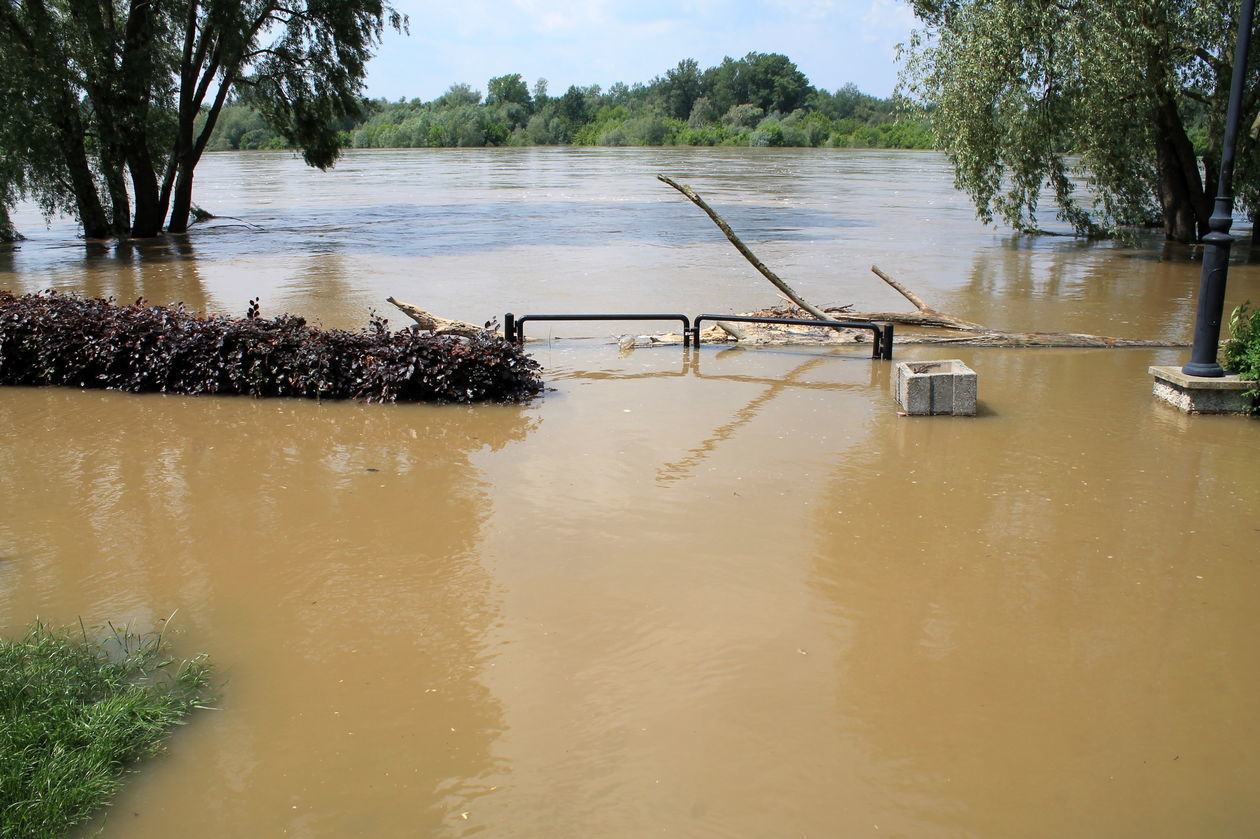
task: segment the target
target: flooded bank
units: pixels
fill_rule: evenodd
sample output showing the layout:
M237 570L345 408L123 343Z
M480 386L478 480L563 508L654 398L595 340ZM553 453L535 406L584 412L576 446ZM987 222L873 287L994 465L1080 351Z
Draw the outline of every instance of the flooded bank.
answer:
M898 348L897 359L961 358L980 375L977 418L897 418L889 362L872 362L866 350L619 350L603 341L544 340L533 346L551 390L531 405L511 407L374 406L7 389L0 397L0 628L14 633L37 615L53 623L172 620L177 652L210 652L222 679L220 710L200 715L126 790L104 822L103 837L286 835L306 837L485 836L1168 836L1245 834L1260 815L1252 790L1260 779L1256 603L1260 590L1260 479L1255 421L1233 417L1186 417L1150 398L1149 364L1181 363L1183 351ZM942 309L997 325L1157 337L1186 313L1198 267L1142 252L1000 242L948 211L951 235L974 252L915 253L876 259ZM887 226L846 239L828 228L807 246L800 225L783 221L782 242L763 229L763 248L802 255L783 273L846 269L901 234ZM571 262L518 261L518 283L554 311L583 293L668 296L677 274L626 290L627 274L578 282ZM393 276L338 271L315 304L346 321ZM703 242L669 243L662 232L651 246L606 244L594 264L649 250L656 265L723 263ZM217 256L198 266L204 300L229 302L235 293ZM774 204L747 185L730 187L774 226ZM416 275L438 276L442 255L405 255ZM139 260L143 282L157 286L172 262ZM245 260L289 278L288 256ZM431 297L491 294L434 282ZM1232 295L1256 281L1245 265ZM767 301L755 282L743 307ZM825 192L815 172L805 204Z

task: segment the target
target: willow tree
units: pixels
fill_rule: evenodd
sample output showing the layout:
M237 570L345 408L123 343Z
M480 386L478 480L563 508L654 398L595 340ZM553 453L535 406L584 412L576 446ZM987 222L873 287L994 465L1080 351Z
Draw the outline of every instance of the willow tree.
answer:
M1214 196L1239 6L1237 0L911 0L923 27L911 36L903 78L910 93L930 109L937 140L954 165L956 185L971 196L983 221L999 218L1019 231L1035 230L1039 198L1047 186L1058 200L1059 215L1083 235L1108 234L1123 226L1161 223L1168 238L1190 242L1206 233ZM1245 138L1239 170L1239 193L1256 208L1258 196L1254 138ZM1248 120L1255 117L1260 85L1253 69L1246 102ZM1082 178L1088 185L1087 198L1075 187ZM1194 134L1204 154L1196 156Z
M0 202L8 209L17 197L37 197L46 208L72 208L88 237L155 235L165 225L172 233L186 230L192 202L193 175L223 106L233 95L247 98L290 143L301 149L308 164L326 169L339 155L338 121L359 116L366 65L386 23L400 29L405 21L383 0L0 0L0 155ZM47 148L31 142L29 136L47 137Z

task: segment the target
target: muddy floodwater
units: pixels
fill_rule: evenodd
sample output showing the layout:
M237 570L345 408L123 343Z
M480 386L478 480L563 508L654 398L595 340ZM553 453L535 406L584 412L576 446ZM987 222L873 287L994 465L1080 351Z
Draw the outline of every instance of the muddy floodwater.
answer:
M1242 417L1187 417L1151 399L1150 364L1184 364L1188 350L1013 350L897 347L897 359L961 358L980 376L977 418L898 418L888 362L871 361L868 349L638 349L624 353L608 338L634 325L537 326L531 352L546 367L547 394L525 406L389 406L22 389L0 390L0 630L15 634L32 622L169 626L176 653L209 653L217 666L219 710L198 713L91 828L107 839L487 837L1168 837L1253 835L1260 819L1260 424ZM1020 238L980 225L935 154L800 150L498 150L359 153L324 175L281 153L211 155L199 171L198 203L220 216L182 240L117 249L83 245L65 223L20 219L30 241L0 257L0 289L63 289L236 313L260 296L264 314L293 311L330 326L356 328L391 294L449 317L481 322L506 313L608 311L741 312L778 299L696 209L652 177L658 170L696 187L777 271L815 301L889 310L906 304L867 270L875 262L943 311L1001 328L1188 340L1200 265L1187 249ZM1245 245L1236 251L1227 303L1260 299L1260 276Z

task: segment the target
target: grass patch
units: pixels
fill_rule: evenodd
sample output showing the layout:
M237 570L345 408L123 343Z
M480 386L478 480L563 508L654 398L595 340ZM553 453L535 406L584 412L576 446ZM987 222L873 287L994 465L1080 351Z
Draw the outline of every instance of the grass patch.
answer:
M206 706L209 668L204 658L180 661L166 655L160 633L138 635L111 627L102 641L89 640L85 630L74 636L53 631L37 622L21 640L0 640L0 839L53 839L89 817L120 789L124 775L135 761L158 751L164 738L192 709Z

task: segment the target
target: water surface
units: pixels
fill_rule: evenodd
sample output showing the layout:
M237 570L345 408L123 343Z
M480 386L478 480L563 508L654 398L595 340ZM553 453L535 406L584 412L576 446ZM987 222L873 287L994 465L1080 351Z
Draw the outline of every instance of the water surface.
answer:
M201 714L128 787L104 821L103 836L530 837L1246 835L1260 818L1255 608L1260 591L1260 482L1253 420L1184 416L1151 399L1148 364L1184 362L1186 351L897 349L898 359L959 357L979 372L981 415L974 419L896 417L888 365L860 350L668 348L621 353L605 339L567 340L541 326L532 353L546 366L549 392L529 406L385 406L8 389L0 396L0 628L15 633L34 619L159 625L170 613L179 652L209 651L220 669L220 710ZM85 249L63 225L34 234L3 266L0 288L55 287L234 313L261 294L263 306L353 328L389 293L449 316L482 321L509 311L740 311L777 301L699 212L652 177L661 170L699 189L779 273L819 302L905 308L866 268L875 261L945 311L998 326L1185 339L1199 267L1185 251L1016 238L978 225L936 155L874 152L569 150L388 151L352 155L330 176L308 171L285 154L211 155L200 175L199 202L223 217L181 241L115 252ZM1243 260L1231 272L1231 302L1257 294L1255 269ZM581 325L601 335L634 328Z

